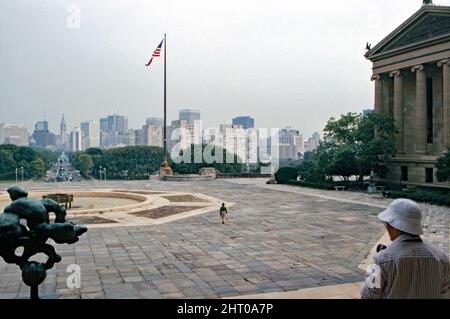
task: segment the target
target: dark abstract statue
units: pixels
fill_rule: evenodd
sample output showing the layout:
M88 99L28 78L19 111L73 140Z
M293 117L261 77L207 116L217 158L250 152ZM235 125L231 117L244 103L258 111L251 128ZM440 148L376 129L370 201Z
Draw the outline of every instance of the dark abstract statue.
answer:
M54 264L61 261L61 257L56 252L53 246L46 243L49 238L60 244L66 243L72 244L78 241L78 237L88 230L84 225L77 225L65 219L66 215L65 208L61 207L58 203L50 199L34 200L28 198L28 193L23 189L19 187L11 187L6 191L9 193L12 203L4 209L4 213L0 215L0 254L7 263L15 263L21 268L23 281L31 288L31 299L38 299L38 285L44 281L46 276L46 270L52 268ZM49 257L45 263L40 263L33 261L28 261L30 257L39 253L43 253ZM55 219L54 223L50 223L49 212L55 213ZM21 256L16 255L16 249L23 246L23 252ZM20 221L27 221L25 225Z

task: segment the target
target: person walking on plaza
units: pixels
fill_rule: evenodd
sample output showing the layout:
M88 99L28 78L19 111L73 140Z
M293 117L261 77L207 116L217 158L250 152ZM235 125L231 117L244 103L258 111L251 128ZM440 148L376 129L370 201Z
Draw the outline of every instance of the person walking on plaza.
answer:
M392 242L389 246L374 256L374 264L369 266L366 282L361 291L361 299L442 299L449 290L450 282L450 266L448 256L438 249L424 242L420 236L423 234L422 227L423 216L420 206L413 201L406 199L397 199L392 202L378 217L384 224Z
M222 206L220 208L220 213L219 213L221 218L222 224L225 224L225 216L226 216L228 212L227 213L227 208L225 207L225 203L222 203Z

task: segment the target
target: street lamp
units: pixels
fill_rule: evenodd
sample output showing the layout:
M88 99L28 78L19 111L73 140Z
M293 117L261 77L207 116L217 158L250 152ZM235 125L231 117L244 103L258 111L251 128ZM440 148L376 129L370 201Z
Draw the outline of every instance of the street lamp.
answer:
M22 183L24 180L24 169L25 168L21 167L21 171Z
M102 179L102 167L101 165L99 170L100 182Z
M18 182L18 168L15 169L16 185Z
M104 179L106 182L106 166L104 169Z

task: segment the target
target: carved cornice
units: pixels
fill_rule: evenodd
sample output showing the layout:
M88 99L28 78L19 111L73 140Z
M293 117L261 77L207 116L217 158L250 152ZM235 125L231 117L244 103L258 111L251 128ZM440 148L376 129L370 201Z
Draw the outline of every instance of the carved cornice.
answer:
M371 81L380 80L381 80L381 75L379 74L375 74L371 76Z
M424 69L424 65L418 65L411 68L412 73L413 72L419 71L423 71Z
M389 74L390 77L399 77L401 75L401 71L399 70L393 70L395 71L391 71Z
M450 67L450 59L444 59L446 60L442 60L437 63L437 66L440 67L441 67L445 64L449 65Z

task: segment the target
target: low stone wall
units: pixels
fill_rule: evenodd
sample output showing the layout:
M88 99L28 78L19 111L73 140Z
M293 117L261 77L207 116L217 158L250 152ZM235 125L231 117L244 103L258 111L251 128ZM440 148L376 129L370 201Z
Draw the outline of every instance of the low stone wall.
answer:
M171 176L168 175L164 176L164 181L182 182L186 182L205 181L212 181L214 178L211 176L191 175L177 175Z
M237 173L219 173L221 174L217 174L217 178L270 178L273 176L270 174L255 174Z

